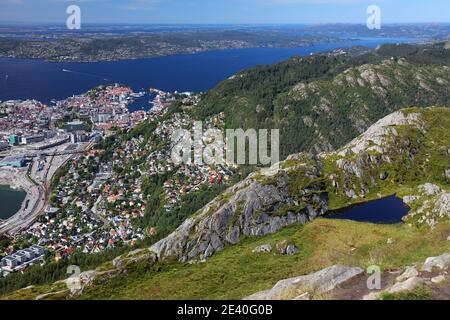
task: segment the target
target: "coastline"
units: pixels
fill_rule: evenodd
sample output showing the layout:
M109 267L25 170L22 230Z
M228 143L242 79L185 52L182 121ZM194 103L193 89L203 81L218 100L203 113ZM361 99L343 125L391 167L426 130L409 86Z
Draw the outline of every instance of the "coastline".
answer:
M40 172L41 176L37 178L38 183L34 183L28 177L28 168L17 169L7 168L0 168L0 184L12 186L21 189L27 193L19 211L8 219L0 222L0 235L8 233L11 235L18 233L34 223L37 218L45 209L48 204L49 187L52 180L57 171L76 155L70 154L59 157L53 157L48 161L44 170ZM92 141L80 145L78 150L88 151L94 144ZM54 151L63 151L64 146L59 146ZM35 161L32 166L35 170L37 165ZM32 173L32 179L36 178Z
M15 192L19 193L23 193L24 195L23 199L20 202L20 206L18 210L10 216L5 218L6 217L0 217L0 223L1 223L7 220L18 212L23 209L24 204L26 204L26 199L27 193L22 187L16 186L12 186L8 184L4 183L3 184L0 180L0 191L9 191L15 193Z
M269 44L262 45L254 44L250 44L236 47L230 46L207 48L200 47L193 49L181 49L171 52L157 52L155 53L127 55L123 56L118 55L111 57L97 57L93 56L85 59L83 56L78 56L74 59L68 60L66 56L50 57L31 55L0 55L1 58L40 60L50 63L86 63L86 64L102 62L110 62L129 61L145 59L151 59L163 57L196 55L201 53L218 51L250 49L272 49L285 49L306 48L321 44L345 42L355 42L360 41L366 37L350 37L346 38L334 37L325 37L323 38L309 40L306 42L300 42L295 45L283 45L273 46ZM380 37L380 39L390 39L390 37ZM78 52L73 52L73 54L78 54Z
M31 204L37 201L33 188L38 188L34 185L26 178L26 170L17 171L13 169L7 168L0 168L0 186L6 186L16 191L22 191L26 193L24 198L18 211L12 215L7 219L0 219L1 224L5 223L17 216L26 210L26 203Z

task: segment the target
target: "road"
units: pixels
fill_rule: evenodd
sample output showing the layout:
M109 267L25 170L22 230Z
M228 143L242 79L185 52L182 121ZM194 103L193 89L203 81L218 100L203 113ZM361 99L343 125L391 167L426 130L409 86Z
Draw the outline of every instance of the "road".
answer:
M90 142L77 145L77 149L78 153L47 157L45 163L43 170L38 170L39 159L32 161L30 173L31 181L27 174L29 170L23 170L17 173L12 179L15 186L19 186L27 192L27 195L22 206L21 210L9 219L0 223L0 234L6 233L13 235L27 228L34 223L38 216L42 214L48 205L52 180L58 169L65 165L70 160L82 151L86 152L91 149L94 143ZM52 153L62 153L72 144L66 144L56 148Z

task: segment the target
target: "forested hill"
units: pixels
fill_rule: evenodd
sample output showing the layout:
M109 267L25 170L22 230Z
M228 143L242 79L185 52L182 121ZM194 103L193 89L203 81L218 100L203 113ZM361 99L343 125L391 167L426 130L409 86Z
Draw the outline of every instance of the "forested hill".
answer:
M269 66L261 66L242 72L219 84L216 88L205 94L197 110L197 117L201 118L224 111L226 116L226 123L228 128L279 128L281 133L281 154L282 158L299 151L316 151L329 150L344 144L365 130L377 120L396 110L414 105L429 106L435 105L450 106L449 86L450 82L450 46L448 42L423 45L386 45L369 52L355 56L349 55L324 54L307 57L294 57L284 62Z

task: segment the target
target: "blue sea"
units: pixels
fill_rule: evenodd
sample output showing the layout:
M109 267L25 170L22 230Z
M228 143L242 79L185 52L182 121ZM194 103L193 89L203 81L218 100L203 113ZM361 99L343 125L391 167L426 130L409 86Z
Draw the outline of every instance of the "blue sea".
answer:
M309 47L291 48L259 48L211 51L189 55L179 55L145 59L110 62L84 63L52 63L41 60L0 58L0 101L15 99L36 99L47 104L53 99L59 100L85 92L95 86L102 84L119 83L128 85L137 91L153 87L166 91L206 91L212 88L221 81L244 69L264 64L273 64L297 55L305 56L313 53L330 51L334 49L356 45L361 45L373 48L384 43L412 42L412 39L374 38L366 38L353 41L345 41L329 43L320 43Z
M13 215L20 210L22 202L24 201L26 194L23 190L15 190L11 189L7 186L0 185L0 220L5 220L9 218Z

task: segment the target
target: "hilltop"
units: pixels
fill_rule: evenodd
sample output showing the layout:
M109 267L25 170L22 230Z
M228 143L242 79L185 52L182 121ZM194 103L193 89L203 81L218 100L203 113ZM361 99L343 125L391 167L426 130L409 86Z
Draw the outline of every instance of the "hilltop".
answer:
M281 159L295 152L308 151L320 152L336 149L363 132L376 121L394 111L415 105L426 107L436 105L449 106L450 60L450 52L448 42L424 45L390 45L380 46L377 50L356 55L342 54L315 55L310 57L294 57L287 61L275 65L258 67L243 71L219 84L216 88L205 94L196 110L197 117L202 118L224 111L226 126L232 128L279 128L281 136Z

